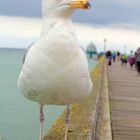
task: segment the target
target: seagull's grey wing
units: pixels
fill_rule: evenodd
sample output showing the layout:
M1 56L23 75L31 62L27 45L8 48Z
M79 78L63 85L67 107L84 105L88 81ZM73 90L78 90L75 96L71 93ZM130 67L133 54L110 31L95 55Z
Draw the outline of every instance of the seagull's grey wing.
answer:
M24 64L26 57L28 53L32 47L35 42L32 43L28 46L25 54L24 55L22 60L23 64Z
M86 53L85 49L81 46L80 46L84 53L86 54Z
M80 46L86 57L87 58L86 50L81 46Z

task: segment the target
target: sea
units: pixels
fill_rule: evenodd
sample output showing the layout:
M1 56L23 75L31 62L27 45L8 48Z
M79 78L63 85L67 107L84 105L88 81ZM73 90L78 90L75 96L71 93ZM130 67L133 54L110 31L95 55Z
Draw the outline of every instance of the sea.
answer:
M18 77L21 69L22 67L22 60L24 53L25 55L25 50L23 49L0 49L0 140L38 140L39 138L39 108L38 104L25 99L22 95L18 89L17 84ZM45 123L43 131L44 135L46 134L48 130L62 112L64 110L65 106L55 106L49 105L44 108L45 118ZM89 69L92 70L95 66L97 62L93 60L89 60Z

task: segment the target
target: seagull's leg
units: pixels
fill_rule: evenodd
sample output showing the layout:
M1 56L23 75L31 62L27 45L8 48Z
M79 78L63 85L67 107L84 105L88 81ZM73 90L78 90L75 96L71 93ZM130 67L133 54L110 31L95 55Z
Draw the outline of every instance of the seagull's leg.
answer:
M43 126L44 122L44 116L43 109L43 105L40 105L40 140L42 140L43 136L42 135Z
M67 140L68 131L70 122L70 105L67 106L66 114L65 123L66 123L65 134L64 140Z

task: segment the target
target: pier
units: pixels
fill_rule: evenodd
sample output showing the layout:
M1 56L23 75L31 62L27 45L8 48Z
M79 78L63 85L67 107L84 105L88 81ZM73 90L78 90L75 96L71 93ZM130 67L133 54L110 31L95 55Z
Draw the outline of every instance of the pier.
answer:
M91 73L92 80L94 84L94 88L91 94L86 98L82 101L71 106L71 114L70 119L71 117L70 127L68 133L68 140L140 140L140 74L139 76L135 69L131 69L128 64L128 66L121 66L120 62L113 63L112 66L107 66L107 65L104 59L101 59L94 70ZM65 122L65 110L51 128L44 138L44 140L64 140Z
M135 69L130 69L129 65L127 66L121 66L120 62L118 62L109 67L108 68L108 72L109 88L110 98L111 112L112 128L113 136L114 140L140 140L140 74L139 76Z

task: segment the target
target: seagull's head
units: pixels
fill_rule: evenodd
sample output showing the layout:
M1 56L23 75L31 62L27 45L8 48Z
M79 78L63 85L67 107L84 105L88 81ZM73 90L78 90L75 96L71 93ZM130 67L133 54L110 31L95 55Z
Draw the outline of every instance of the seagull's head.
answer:
M47 16L51 17L49 16L60 17L70 17L74 10L77 9L81 9L86 10L90 8L91 7L88 1L89 0L43 0L43 15Z

